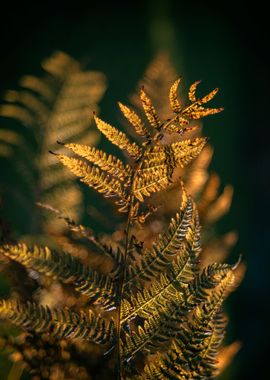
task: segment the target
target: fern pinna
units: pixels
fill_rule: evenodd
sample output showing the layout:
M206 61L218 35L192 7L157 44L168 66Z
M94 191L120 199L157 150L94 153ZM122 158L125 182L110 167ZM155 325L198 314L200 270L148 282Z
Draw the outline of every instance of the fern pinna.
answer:
M175 168L185 166L201 153L207 141L205 137L184 138L191 129L190 122L220 112L222 108L204 108L206 104L216 95L217 88L202 98L196 97L197 82L190 87L188 104L183 106L177 98L179 79L170 88L169 99L173 115L169 119L160 120L158 113L144 89L139 94L148 125L131 108L119 103L120 109L135 131L141 143L131 141L127 135L95 116L96 125L106 138L130 156L127 165L121 159L91 146L60 142L66 148L75 153L75 157L54 152L56 158L83 182L105 196L113 199L119 211L126 214L126 225L122 240L115 250L101 241L86 227L79 225L52 208L65 221L72 231L85 238L101 253L110 265L109 270L99 271L85 265L77 258L65 252L60 253L45 247L30 248L23 244L1 246L1 253L10 259L18 262L27 268L73 286L75 291L87 298L87 308L76 310L65 308L51 308L31 302L24 304L19 299L2 300L0 304L0 315L2 319L8 319L22 328L39 333L46 332L60 339L80 339L106 345L106 355L115 355L116 362L115 379L210 379L216 376L216 359L223 339L226 322L221 310L222 303L233 288L237 265L221 264L211 264L202 269L199 265L201 247L200 240L200 223L196 204L187 192L183 183L179 180L179 212L170 220L167 230L156 238L151 247L145 247L143 242L136 239L136 233L147 222L147 218L154 218L155 207L147 201L155 193L167 189L171 185ZM166 143L167 134L180 137L174 142Z

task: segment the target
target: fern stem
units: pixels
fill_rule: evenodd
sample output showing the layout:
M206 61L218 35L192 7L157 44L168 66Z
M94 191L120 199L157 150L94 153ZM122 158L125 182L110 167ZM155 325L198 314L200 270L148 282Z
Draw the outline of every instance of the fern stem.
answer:
M122 365L121 360L121 308L123 293L123 289L125 274L126 272L127 254L130 242L131 217L132 213L132 209L134 200L134 196L131 194L127 224L126 229L126 241L124 254L122 266L123 264L123 266L119 280L119 309L117 319L117 324L116 328L117 334L117 362L118 360L117 367L118 367L117 372L117 380L121 380Z
M176 121L179 116L179 114L177 114L177 115L167 121L168 122L163 125L162 126L163 129L165 129L171 125L172 123Z
M125 248L124 255L122 263L123 267L120 275L119 282L118 294L119 304L116 327L117 338L117 379L121 380L122 376L121 375L122 370L121 349L121 310L122 302L124 287L124 281L126 272L127 260L127 254L129 249L130 241L130 236L132 216L134 201L135 197L134 196L134 181L139 170L140 170L143 160L145 153L145 149L141 155L133 169L131 174L130 191L130 200L128 216L126 227L126 235Z
M167 122L162 124L161 125L159 129L159 132L154 136L153 141L154 143L158 141L159 141L160 137L164 136L163 135L161 132L161 130L166 130L166 128L170 126L172 123L176 121L179 116L179 114L175 114L177 115L167 120Z

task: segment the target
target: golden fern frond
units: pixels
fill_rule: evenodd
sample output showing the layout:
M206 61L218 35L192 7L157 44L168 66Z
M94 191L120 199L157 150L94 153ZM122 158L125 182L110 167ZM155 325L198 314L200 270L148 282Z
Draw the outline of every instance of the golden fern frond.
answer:
M214 318L218 315L221 306L223 302L234 283L234 266L231 269L224 273L223 273L217 286L211 291L209 296L206 302L201 305L197 306L194 311L192 319L187 327L189 333L187 342L185 334L179 336L176 342L177 347L178 345L179 353L188 361L190 361L190 352L193 352L191 364L196 363L196 360L204 347L205 342L203 339L199 351L196 344L199 335L203 335L207 342L208 331Z
M122 324L129 322L137 316L137 315L147 320L150 326L149 319L154 315L156 319L161 321L155 324L156 330L164 328L173 322L177 322L177 326L183 321L185 316L196 306L207 300L209 296L209 290L214 288L223 276L224 277L232 268L226 264L213 264L208 266L200 273L198 273L196 259L198 256L198 251L197 253L189 247L185 249L188 253L183 250L179 257L177 258L176 263L172 263L169 271L165 274L161 274L159 278L153 281L149 289L144 289L142 293L138 293L137 298L132 298L133 309L131 308L123 314ZM187 258L188 254L193 254L193 263L187 263ZM131 306L126 303L127 309ZM175 325L175 330L177 333L178 329ZM166 317L161 316L166 313ZM170 334L174 334L171 329Z
M193 159L199 155L206 143L206 138L197 138L192 140L186 140L161 146L157 146L147 149L144 155L141 167L139 168L137 176L134 178L133 193L137 199L143 202L145 196L150 196L151 194L167 188L172 181L171 179L175 168L178 166L182 167L186 165Z
M179 166L183 167L189 163L190 161L198 156L204 147L208 139L204 138L196 138L192 140L185 140L171 144L171 148L173 152L176 165L181 165Z
M198 221L196 217L196 213L192 199L189 197L187 201L184 194L181 207L181 211L175 215L175 217L171 219L167 232L159 236L158 238L154 243L151 250L144 251L142 258L141 263L135 267L131 266L126 273L126 277L125 286L129 287L133 284L139 286L141 280L150 280L164 269L170 264L173 258L181 252L181 247L185 239L191 239L189 228L199 230ZM194 238L193 234L191 238Z
M186 117L192 119L199 119L206 116L215 114L220 112L224 109L222 108L211 108L205 109L202 105L207 103L214 98L218 91L218 88L215 89L211 91L211 92L200 99L196 99L196 91L198 84L202 81L197 81L192 85L191 86L189 92L189 98L192 103L191 105L186 108L183 112L183 117Z
M199 377L211 377L213 373L213 369L215 371L218 353L225 335L225 329L227 322L222 313L218 313L213 320L209 325L209 331L210 331L209 335L205 340L203 347L197 357L194 361L193 370L197 375Z
M144 197L148 197L153 193L160 191L167 188L166 187L170 184L170 178L168 175L167 171L167 167L165 165L164 170L159 170L155 173L144 173L140 176L137 176L134 181L134 186L133 193L138 200L142 202L144 201Z
M178 113L181 111L181 106L178 100L177 96L177 92L179 84L181 80L181 78L178 78L171 87L169 95L170 105L173 111L173 112Z
M35 304L30 302L23 304L15 300L0 300L0 318L9 320L23 329L35 331L39 333L44 332L48 332L58 338L81 339L89 340L94 343L105 344L112 341L114 334L114 326L112 320L108 323L101 317L97 317L90 310L87 312L80 311L79 313L72 311L67 308L63 309L50 309L49 307Z
M75 158L63 155L57 154L57 157L61 163L67 167L74 174L80 178L80 180L89 186L92 187L106 197L113 197L117 196L119 198L116 204L123 205L127 203L127 199L121 182L116 179L108 177L107 173L101 170L94 166L90 166L83 161Z
M219 280L218 285L211 291L206 301L196 307L192 317L186 324L182 324L177 336L173 341L170 349L164 353L160 353L157 359L150 364L146 365L144 372L141 378L146 379L166 379L170 380L179 378L194 379L201 379L205 374L200 373L209 367L208 364L213 365L213 360L212 355L207 356L207 348L209 345L209 338L212 334L213 328L213 322L218 316L221 304L226 296L228 290L232 285L234 281L233 267L226 270L222 271ZM220 344L223 326L219 326L216 333L218 342ZM210 376L204 378L212 378L213 374L214 366L210 372ZM201 355L205 355L204 361L202 366ZM215 343L213 349L216 355Z
M81 261L67 253L59 253L55 251L51 251L48 247L42 248L36 246L32 249L30 249L24 244L19 244L17 245L5 245L0 248L1 254L13 260L18 262L28 268L50 277L58 280L66 284L72 283L76 291L87 296L93 302L103 304L104 308L109 308L115 303L116 289L111 278L95 271L84 265Z
M162 126L163 129L170 134L173 133L180 133L181 135L186 132L193 129L195 127L188 127L191 121L200 119L206 116L215 114L223 110L223 108L204 108L203 105L211 100L215 96L219 89L215 89L201 99L197 99L195 94L197 86L200 82L196 82L190 87L189 94L189 99L191 103L185 107L181 107L180 103L177 97L177 91L180 80L180 78L173 83L170 90L169 99L171 108L175 115L174 117L168 119Z
M167 52L159 52L147 68L143 76L142 80L140 80L137 86L137 92L131 95L131 103L135 108L137 110L142 110L142 106L139 94L141 88L144 85L145 91L152 100L152 101L159 113L159 115L162 120L166 120L169 116L170 112L169 105L167 102L167 94L169 90L171 85L175 80L177 73L175 69Z
M150 125L155 129L159 130L161 126L161 122L158 117L156 110L152 103L151 99L149 98L144 90L144 88L142 88L140 93L140 97L144 111L148 120Z
M157 279L153 279L149 288L145 288L141 291L137 292L136 296L131 296L130 300L127 299L123 301L122 306L121 323L123 327L128 326L137 317L144 318L145 322L143 332L139 337L133 332L132 336L127 338L123 352L126 358L133 357L137 351L136 345L140 340L140 349L145 348L155 347L155 342L162 337L163 343L177 333L180 322L187 313L197 304L201 303L207 296L205 289L209 289L215 285L217 272L224 271L224 268L210 267L197 278L197 260L199 252L197 244L187 243L186 248L182 248L178 256L165 273L157 275Z
M136 113L135 111L126 106L120 102L118 104L123 114L129 122L135 129L136 132L139 136L144 137L149 141L151 140L150 134L146 127L140 118Z
M125 165L121 160L111 154L107 155L106 153L99 149L85 145L78 144L74 144L70 143L71 144L64 144L65 147L71 150L76 154L86 159L90 162L98 166L103 170L106 171L112 175L123 181L128 180L131 175L131 169L129 165Z
M198 156L207 142L206 138L200 137L202 138L187 139L182 141L164 145L154 147L147 150L145 154L145 159L142 168L139 172L141 172L145 166L147 168L157 166L164 164L170 165L173 170L177 165L182 167L188 164L190 161Z
M157 348L161 352L160 341L163 341L163 349L166 348L165 343L179 334L182 328L182 323L186 321L186 317L189 312L197 306L208 300L209 293L231 269L229 265L215 264L205 269L201 274L195 276L195 270L191 271L189 275L179 272L175 274L166 275L161 275L159 280L155 280L149 291L145 289L142 293L138 293L137 298L131 300L133 307L129 311L129 316L121 320L122 324L129 324L137 315L144 319L144 324L139 326L138 331L134 331L126 336L122 349L122 354L125 360L129 361L138 352L144 350L148 350L153 353Z
M198 86L201 82L201 80L197 80L199 81L196 81L190 86L188 94L188 99L189 97L190 102L196 102L196 91Z
M138 145L134 142L132 143L131 144L125 133L121 132L117 129L109 124L103 121L95 115L95 121L98 128L108 139L110 141L121 149L126 150L128 154L132 157L138 158L140 154L140 149Z

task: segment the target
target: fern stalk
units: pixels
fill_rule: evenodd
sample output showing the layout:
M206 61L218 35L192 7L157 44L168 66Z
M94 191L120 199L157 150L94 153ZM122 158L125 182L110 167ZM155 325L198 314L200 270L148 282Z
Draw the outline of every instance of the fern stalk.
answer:
M117 366L118 368L117 379L121 380L122 365L121 354L121 310L123 295L124 285L124 281L126 273L127 267L127 260L128 252L130 245L130 233L132 225L132 216L135 197L134 196L134 185L136 176L142 165L145 153L144 149L132 170L131 174L130 193L129 191L130 197L129 208L127 221L126 226L126 233L125 248L123 260L122 264L123 266L122 270L120 274L119 283L119 304L118 311L116 328L117 336Z

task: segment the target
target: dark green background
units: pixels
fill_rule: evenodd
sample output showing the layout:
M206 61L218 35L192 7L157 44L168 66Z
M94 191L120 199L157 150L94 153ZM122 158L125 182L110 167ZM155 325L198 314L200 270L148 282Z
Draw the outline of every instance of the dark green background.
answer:
M270 319L268 298L270 265L269 238L269 162L268 115L269 103L268 99L269 65L267 58L269 47L267 32L269 22L266 11L258 1L248 6L226 2L155 1L82 2L77 0L72 4L48 1L32 4L25 2L18 4L9 2L6 10L1 9L0 20L1 47L0 72L0 91L15 87L18 80L24 74L40 74L39 63L43 58L60 49L78 58L90 61L90 67L105 72L109 86L102 104L102 115L113 122L118 120L115 104L117 100L125 100L157 51L162 48L169 51L180 74L184 74L187 84L199 79L205 80L202 86L205 91L217 86L221 89L217 104L225 106L225 112L206 121L205 131L215 149L215 153L212 167L222 177L222 184L230 183L236 188L231 212L220 224L220 231L239 230L240 239L231 260L236 258L237 253L243 252L248 268L245 280L238 292L231 297L230 306L232 320L229 335L243 341L243 347L227 374L227 379L267 379L269 348L268 326ZM25 228L16 221L11 220L18 233ZM2 167L0 172L7 171L9 167Z

